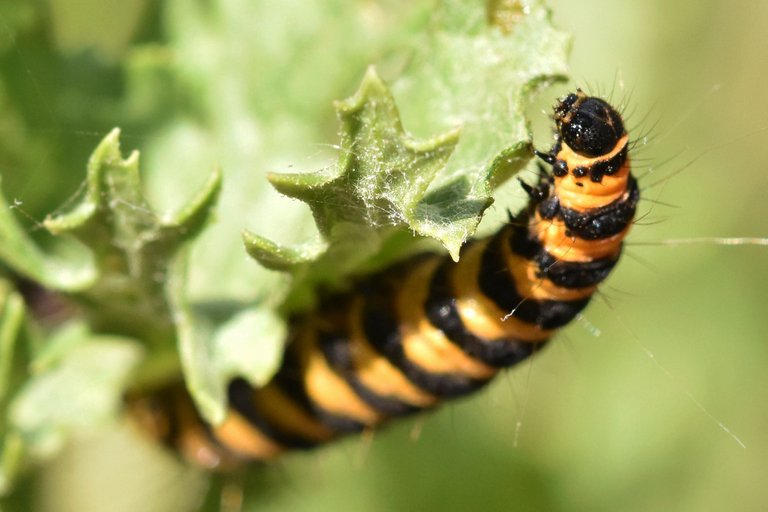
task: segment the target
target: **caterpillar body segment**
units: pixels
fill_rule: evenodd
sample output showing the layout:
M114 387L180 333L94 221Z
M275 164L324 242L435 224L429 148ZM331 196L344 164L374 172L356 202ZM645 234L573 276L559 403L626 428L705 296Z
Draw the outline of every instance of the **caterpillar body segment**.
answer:
M221 425L206 425L195 412L187 395L183 406L166 397L166 404L154 408L162 418L159 437L200 464L210 468L226 467L240 460L270 460L287 450L310 448L348 434L374 428L391 419L429 409L446 400L470 394L484 387L500 370L517 364L541 349L554 332L570 322L586 306L597 287L615 266L635 214L640 192L630 170L627 135L620 114L601 99L588 96L579 90L559 101L555 107L556 141L551 151L535 153L553 168L534 186L523 184L531 199L529 207L490 238L472 241L463 248L458 263L440 255L421 255L360 281L351 292L328 297L321 307L295 321L280 370L266 386L257 390L241 378L229 383L227 417Z

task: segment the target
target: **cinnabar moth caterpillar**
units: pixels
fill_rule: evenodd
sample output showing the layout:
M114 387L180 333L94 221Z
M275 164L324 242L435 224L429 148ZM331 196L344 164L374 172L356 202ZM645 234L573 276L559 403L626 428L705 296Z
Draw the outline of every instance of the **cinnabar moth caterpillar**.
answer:
M569 323L587 304L596 289L616 264L634 217L639 196L638 186L630 171L627 136L620 114L606 102L578 91L560 100L554 108L557 131L555 146L547 153L535 153L553 169L534 186L522 184L530 197L529 207L491 237L466 244L456 264L446 256L422 255L361 281L352 292L328 297L323 306L295 322L280 370L264 388L255 389L242 379L233 379L228 388L229 408L224 423L210 426L199 418L186 391L179 386L144 401L154 407L151 415L154 433L189 458L209 468L224 467L241 460L270 460L288 449L313 447L352 432L375 427L392 418L431 408L445 400L472 393L487 384L501 369L512 366L536 353L557 329Z

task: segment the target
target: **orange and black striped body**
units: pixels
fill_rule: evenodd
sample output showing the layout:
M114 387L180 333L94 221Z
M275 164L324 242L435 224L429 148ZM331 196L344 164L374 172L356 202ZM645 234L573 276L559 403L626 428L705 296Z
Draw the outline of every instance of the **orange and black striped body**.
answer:
M558 131L556 144L549 153L536 153L554 168L536 187L524 185L531 198L531 206L490 238L471 242L463 249L458 263L437 255L422 255L363 281L350 293L329 297L321 308L296 321L280 370L266 387L255 389L241 378L229 383L229 411L222 425L209 426L179 406L167 413L166 441L210 468L225 461L272 458L289 449L313 447L349 433L376 427L392 418L428 409L446 400L472 393L487 384L501 369L515 365L540 349L556 330L567 324L586 306L599 283L604 280L618 260L640 196L627 159L628 139L619 114L604 101L577 92L560 101L554 110Z

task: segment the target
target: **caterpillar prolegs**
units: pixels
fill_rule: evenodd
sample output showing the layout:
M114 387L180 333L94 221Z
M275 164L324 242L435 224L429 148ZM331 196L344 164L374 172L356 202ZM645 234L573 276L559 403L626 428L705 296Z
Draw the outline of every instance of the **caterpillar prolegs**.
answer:
M569 323L583 308L617 262L635 214L640 192L630 170L627 135L620 114L605 101L578 91L560 100L555 107L556 141L549 153L535 152L553 171L544 173L536 186L522 185L530 197L530 205L490 238L472 241L463 248L458 263L439 255L419 255L358 283L353 291L326 298L322 306L295 322L280 370L264 388L255 389L242 379L233 379L228 388L229 407L224 423L210 426L199 418L185 389L169 389L152 398L154 433L185 456L209 468L227 466L241 460L268 460L287 450L313 447L350 433L378 426L393 418L433 407L445 400L469 394L485 386L501 369L513 366L538 351L559 328Z

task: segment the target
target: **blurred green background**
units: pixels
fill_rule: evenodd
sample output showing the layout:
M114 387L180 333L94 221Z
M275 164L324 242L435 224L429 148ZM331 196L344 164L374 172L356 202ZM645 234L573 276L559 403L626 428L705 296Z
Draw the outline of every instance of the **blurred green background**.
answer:
M573 34L572 85L545 93L531 110L537 146L549 146L549 106L557 95L577 85L627 103L628 124L635 138L650 129L633 154L646 198L622 263L582 318L563 331L539 359L500 378L488 391L424 417L400 422L368 439L352 439L314 453L287 457L274 467L225 485L222 494L235 504L242 488L253 510L506 510L527 511L768 510L764 486L768 472L767 329L768 251L766 247L665 244L666 239L768 235L764 147L768 144L768 106L762 93L768 74L768 4L763 2L550 0L556 26ZM368 62L380 60L392 42L423 21L429 3L329 0L323 9L310 2L226 2L127 0L113 6L92 0L8 1L0 2L0 47L4 82L0 95L0 166L6 198L22 200L24 212L35 220L64 203L80 184L87 155L112 125L123 127L123 147L141 149L146 166L172 168L191 179L151 175L152 199L162 206L174 206L175 192L196 189L214 161L234 173L289 168L312 169L336 134L330 100L351 94ZM3 510L85 511L193 511L206 491L206 477L179 465L120 426L79 441L22 490L31 501L8 503ZM236 104L243 87L263 87L276 92L270 104ZM280 53L281 37L298 30L305 42L291 56ZM292 113L316 109L327 124L304 127ZM363 49L344 45L348 31L360 31L367 42ZM250 118L270 119L270 133L260 133ZM337 69L318 56L331 53L347 64ZM161 45L172 38L182 62L176 61ZM319 77L308 89L305 76L292 74L298 67ZM215 20L186 40L190 24ZM283 23L265 23L262 10L271 11ZM252 55L249 37L260 41L261 53ZM283 76L277 83L262 83L261 76ZM167 162L168 148L185 148ZM226 37L227 55L214 51ZM328 11L342 21L329 28ZM198 69L213 70L202 81Z

